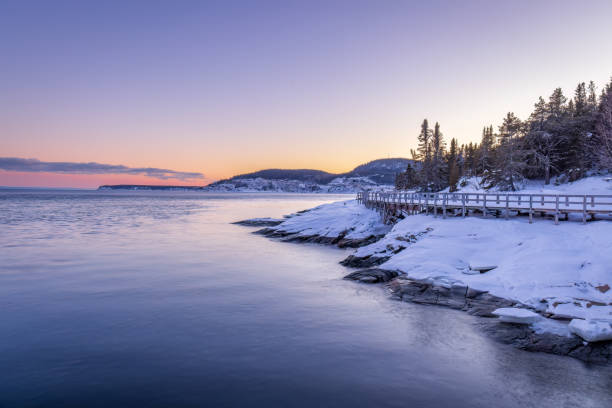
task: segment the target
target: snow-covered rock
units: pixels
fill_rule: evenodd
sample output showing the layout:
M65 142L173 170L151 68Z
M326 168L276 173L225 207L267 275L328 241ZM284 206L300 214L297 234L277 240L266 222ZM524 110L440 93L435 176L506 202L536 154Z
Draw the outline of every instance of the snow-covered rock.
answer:
M579 336L589 342L594 342L612 340L612 326L611 321L603 320L591 320L573 319L569 324L569 328L571 332Z
M522 308L499 308L492 312L494 315L498 316L500 321L508 323L525 324L531 324L536 322L542 319L542 316L529 310Z
M315 242L337 243L342 246L356 246L374 241L388 232L391 227L383 223L380 214L359 204L354 200L350 200L321 205L310 210L294 214L279 225L263 230L266 235L289 237L295 240L316 238Z

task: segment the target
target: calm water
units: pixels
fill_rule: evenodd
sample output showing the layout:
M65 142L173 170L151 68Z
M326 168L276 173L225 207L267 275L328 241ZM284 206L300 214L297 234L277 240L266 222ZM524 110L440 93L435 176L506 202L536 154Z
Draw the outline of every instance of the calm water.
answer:
M236 220L258 216L276 216L346 197L313 195L216 195L197 193L165 193L18 191L0 191L0 407L385 407L612 407L612 368L590 367L570 358L524 352L493 342L478 331L475 318L452 310L390 301L380 287L365 286L339 279L348 271L337 263L350 252L322 246L283 243L249 233L254 229L229 224Z

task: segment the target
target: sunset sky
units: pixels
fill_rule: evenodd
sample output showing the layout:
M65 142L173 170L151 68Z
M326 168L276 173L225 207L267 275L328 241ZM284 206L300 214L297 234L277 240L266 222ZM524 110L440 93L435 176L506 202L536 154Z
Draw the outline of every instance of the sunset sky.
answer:
M313 168L334 172L346 171L363 162L383 157L408 157L423 118L439 122L446 138L456 137L461 143L479 140L483 125L498 125L506 112L513 111L524 120L539 95L546 97L559 85L570 95L578 82L593 80L601 87L612 76L612 1L600 1L213 1L49 1L3 0L0 4L0 165L0 185L96 187L100 184L134 183L203 185L220 178L265 168ZM109 167L73 165L95 162ZM9 162L1 158L34 159Z

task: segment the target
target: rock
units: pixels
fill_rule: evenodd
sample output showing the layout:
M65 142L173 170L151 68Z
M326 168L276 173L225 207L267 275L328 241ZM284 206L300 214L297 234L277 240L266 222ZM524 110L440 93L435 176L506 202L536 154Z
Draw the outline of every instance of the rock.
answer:
M542 316L529 310L522 308L500 308L493 311L492 314L499 317L499 321L507 323L524 324L530 324L542 319Z
M609 364L612 360L612 342L585 343L579 336L563 336L547 332L541 333L536 333L529 325L506 323L501 324L498 320L491 321L487 319L480 322L485 332L498 341L527 351L538 352L542 352L573 357L589 363Z
M253 232L253 233L273 238L281 238L286 242L295 242L316 243L330 245L336 245L341 248L348 247L358 247L368 245L384 237L384 235L373 235L363 238L353 239L345 238L345 235L335 236L307 235L300 235L300 233L291 233L275 228L268 227Z
M280 224L285 221L284 219L264 218L255 218L251 219L243 220L232 223L232 224L247 226L276 226Z
M479 290L469 287L467 288L466 297L469 298L474 298L484 293L488 293L485 291Z
M372 269L367 269L353 272L345 276L344 279L358 281L364 283L374 283L387 282L399 275L399 273L395 271L379 269L374 268Z
M591 319L593 320L572 319L569 324L569 330L583 339L589 342L596 342L612 340L612 326L611 321Z
M497 268L497 266L495 265L492 265L488 266L471 266L468 268L472 271L479 273L485 273L489 271Z
M605 293L610 290L610 286L607 284L603 285L597 286L595 288L601 292L601 293Z
M387 261L391 257L387 256L383 257L379 257L372 255L368 255L364 257L359 257L352 255L350 255L339 263L344 266L360 268L368 268L373 266L377 266Z

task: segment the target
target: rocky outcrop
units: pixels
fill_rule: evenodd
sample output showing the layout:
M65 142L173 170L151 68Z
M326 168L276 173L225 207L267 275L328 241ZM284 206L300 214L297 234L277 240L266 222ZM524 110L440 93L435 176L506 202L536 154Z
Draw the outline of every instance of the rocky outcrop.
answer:
M345 276L344 279L358 281L362 283L378 283L387 282L396 277L400 274L398 272L394 271L372 268L374 269L367 269L353 272Z
M250 219L238 221L233 223L233 224L245 226L263 227L266 226L276 226L282 223L286 219L263 218L253 218L255 219Z
M360 268L367 268L380 265L390 259L390 256L382 256L368 255L364 257L350 255L339 263L342 265L347 267Z
M443 306L465 311L473 315L485 317L495 317L493 313L497 308L518 307L528 307L519 303L493 295L487 292L474 289L459 283L444 283L440 284L432 280L415 280L400 276L387 283L394 299L424 304L431 304ZM530 325L510 323L504 323L497 319L485 319L479 322L486 332L498 341L528 351L549 353L573 357L587 362L608 364L612 362L612 341L589 343L576 336L564 336L551 333L537 333Z
M253 232L255 233L274 238L279 238L286 242L294 242L315 243L331 245L335 245L341 248L355 248L368 245L375 242L385 236L383 235L372 235L362 238L357 239L353 238L345 238L346 233L333 237L317 235L301 235L298 233L289 233L272 228L264 228Z
M542 352L573 357L591 363L608 364L612 362L612 342L604 342L588 343L576 336L563 336L551 333L536 333L530 326L510 323L502 323L497 320L487 319L479 323L482 327L491 337L505 344L509 344L521 349L534 352Z
M492 295L490 293L470 288L461 283L440 283L430 280L415 280L406 278L401 276L390 282L389 287L394 298L401 300L425 304L431 304L449 307L455 309L462 310L474 315L488 317L494 317L492 312L499 308L516 306L516 302L507 299Z

